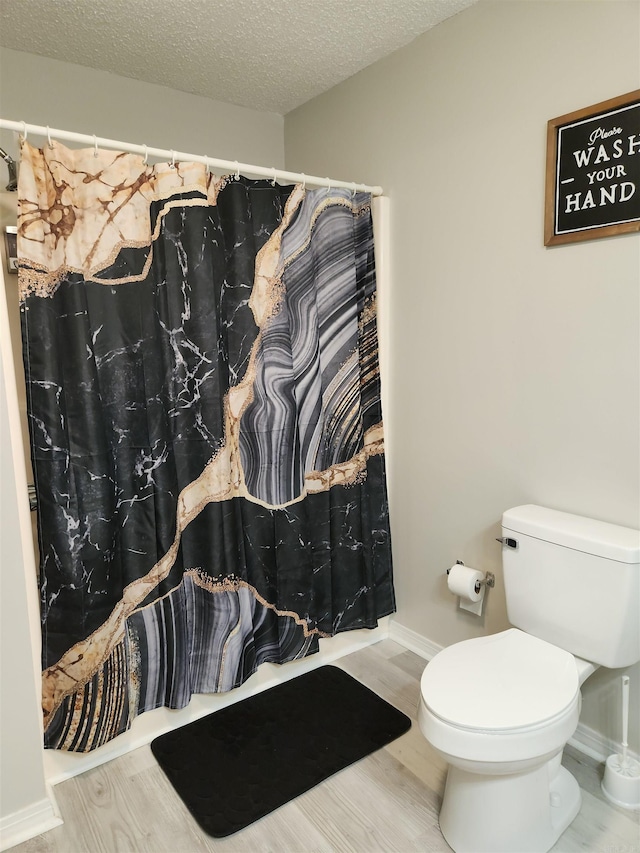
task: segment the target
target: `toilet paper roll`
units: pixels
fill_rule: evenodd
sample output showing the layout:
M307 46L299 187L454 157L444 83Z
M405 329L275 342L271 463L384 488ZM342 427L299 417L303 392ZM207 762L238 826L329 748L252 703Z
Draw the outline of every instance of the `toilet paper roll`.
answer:
M456 564L450 568L448 575L448 588L454 594L459 596L463 599L473 602L481 601L484 596L485 588L484 584L479 586L479 592L476 592L476 584L480 581L484 580L484 574L480 571L467 566Z

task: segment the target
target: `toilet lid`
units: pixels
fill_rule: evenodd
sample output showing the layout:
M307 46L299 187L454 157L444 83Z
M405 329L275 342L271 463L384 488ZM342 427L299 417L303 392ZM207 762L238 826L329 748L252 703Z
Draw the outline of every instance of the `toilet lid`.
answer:
M542 723L563 712L575 701L579 693L578 673L574 658L570 653L516 629L510 629L498 634L460 642L439 652L426 667L421 682L422 698L431 712L450 724L468 729L503 730L527 727Z

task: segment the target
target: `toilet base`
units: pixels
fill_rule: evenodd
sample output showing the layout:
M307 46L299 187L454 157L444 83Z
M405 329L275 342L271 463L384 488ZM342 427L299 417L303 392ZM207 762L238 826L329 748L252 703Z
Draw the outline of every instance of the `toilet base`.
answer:
M449 767L440 817L440 826L443 836L456 853L546 853L578 814L581 803L580 789L575 779L564 767L559 767L557 758L525 773L502 775L485 775L472 773L453 766Z

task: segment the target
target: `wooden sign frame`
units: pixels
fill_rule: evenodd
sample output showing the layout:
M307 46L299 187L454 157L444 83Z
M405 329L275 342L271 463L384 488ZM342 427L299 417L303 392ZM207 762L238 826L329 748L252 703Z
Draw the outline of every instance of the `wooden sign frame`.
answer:
M544 246L576 242L640 231L640 89L550 120L547 126L547 145Z

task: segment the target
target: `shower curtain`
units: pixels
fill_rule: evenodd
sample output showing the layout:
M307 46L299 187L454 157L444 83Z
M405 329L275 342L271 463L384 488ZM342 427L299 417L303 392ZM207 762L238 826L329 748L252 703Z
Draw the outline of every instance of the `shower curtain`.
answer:
M195 163L147 165L140 156L92 149L71 150L55 142L39 150L24 142L19 187L19 281L32 457L38 502L43 663L43 707L46 747L82 752L93 750L129 728L136 715L159 706L183 708L193 693L225 691L240 685L265 661L283 663L318 651L318 639L351 629L373 627L394 608L376 334L376 292L370 195L339 190L313 190L232 176L217 178Z

